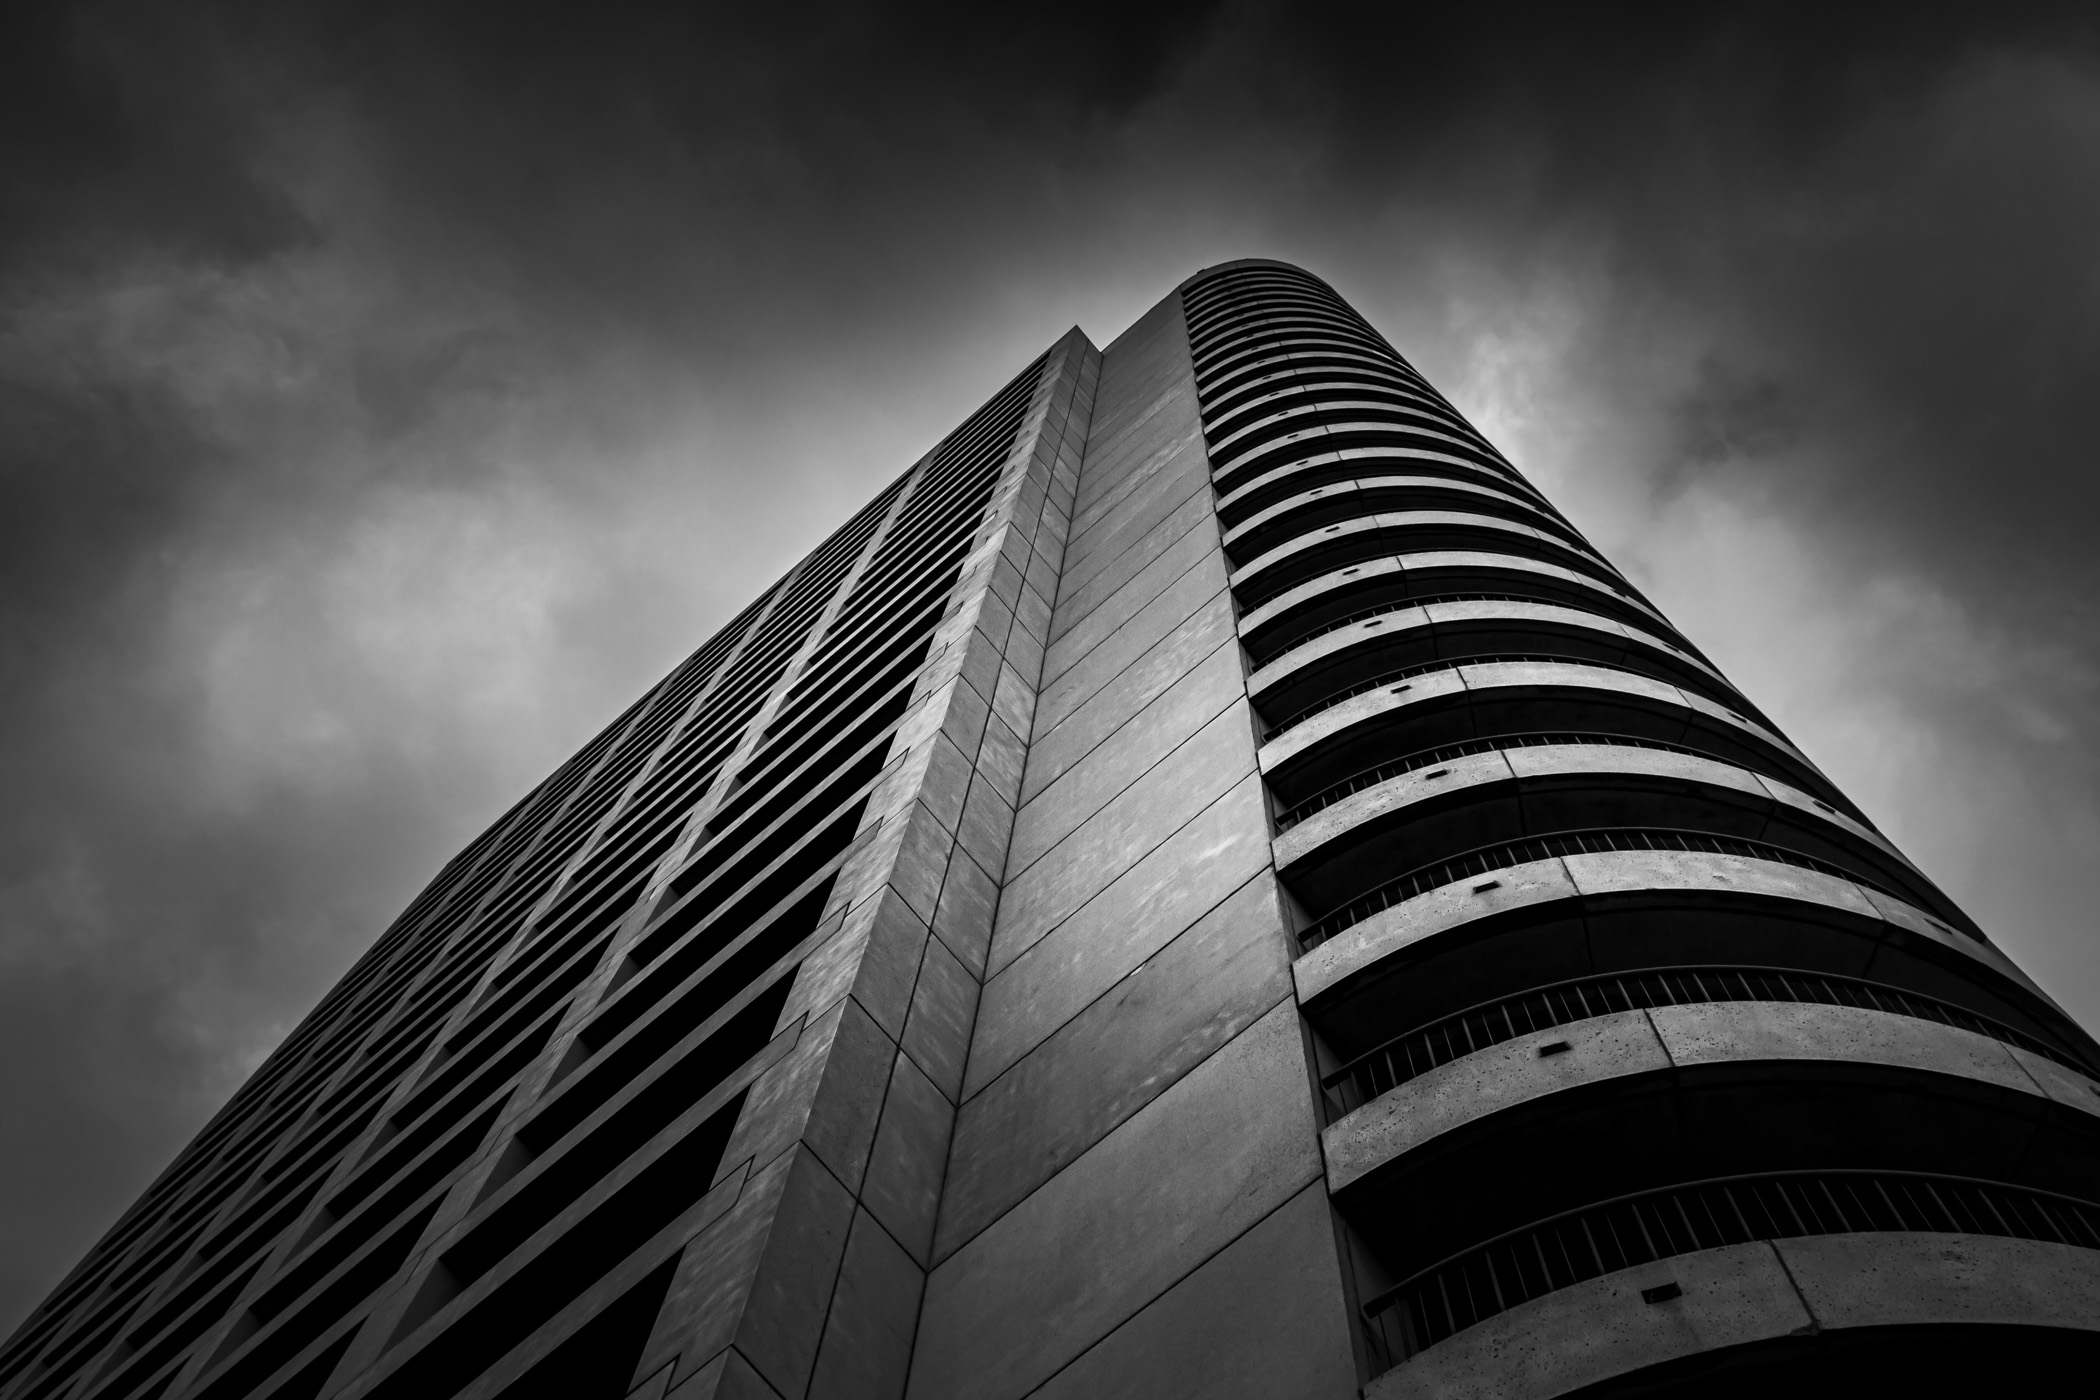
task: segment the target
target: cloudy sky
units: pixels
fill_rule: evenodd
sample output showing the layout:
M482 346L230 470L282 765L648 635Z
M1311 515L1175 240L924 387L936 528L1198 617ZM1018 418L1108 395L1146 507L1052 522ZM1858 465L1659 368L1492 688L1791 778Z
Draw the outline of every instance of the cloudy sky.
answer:
M7 5L0 39L0 1329L31 1306L451 852L1069 325L1104 343L1192 269L1242 255L1284 257L1325 276L1461 406L2065 1005L2100 1025L2100 929L2083 889L2100 849L2100 35L2073 11L1763 6L1736 17L1544 18L1497 6L1476 23L1370 8L1040 6L995 26L790 8L365 4Z

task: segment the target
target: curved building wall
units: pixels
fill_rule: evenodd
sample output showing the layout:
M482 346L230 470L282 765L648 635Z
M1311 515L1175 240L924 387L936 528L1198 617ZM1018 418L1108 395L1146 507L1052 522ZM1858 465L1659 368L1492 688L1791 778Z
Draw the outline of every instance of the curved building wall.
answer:
M2100 1201L2100 1059L2089 1039L1458 412L1323 282L1291 266L1251 261L1201 273L1181 289L1190 351L1274 830L1274 861L1298 944L1295 987L1319 1065L1327 1185L1343 1232L1371 1394L1559 1394L1590 1386L1695 1384L1839 1363L1789 1339L1818 1317L1805 1293L1838 1291L1861 1329L1934 1328L1953 1367L2009 1362L2041 1332L2075 1347L2100 1320L2042 1287L1951 1283L1938 1259L1969 1251L1999 1283L2028 1265L2093 1304Z

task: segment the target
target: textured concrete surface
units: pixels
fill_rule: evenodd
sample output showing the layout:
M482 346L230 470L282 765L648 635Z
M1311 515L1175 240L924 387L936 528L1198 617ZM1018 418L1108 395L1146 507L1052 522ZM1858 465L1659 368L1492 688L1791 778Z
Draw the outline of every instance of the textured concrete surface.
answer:
M1438 1135L1549 1094L1625 1076L1668 1072L1673 1064L1644 1012L1633 1011L1572 1023L1528 1034L1450 1062L1404 1083L1332 1124L1323 1135L1330 1186L1338 1194L1371 1172ZM1541 1046L1564 1043L1566 1051L1542 1057Z
M1774 1246L1818 1323L1824 1328L1965 1323L2013 1323L2100 1331L2100 1251L2046 1242L1972 1235L1887 1233L1825 1236L1776 1241Z
M1709 852L1628 851L1584 854L1523 864L1460 880L1399 903L1348 928L1298 958L1293 969L1301 1000L1310 1003L1329 996L1396 959L1420 955L1439 938L1462 937L1475 925L1513 915L1543 916L1559 905L1600 908L1656 897L1695 896L1709 903L1739 903L1753 908L1768 902L1778 912L1800 909L1802 917L1854 927L1863 939L1857 973L1867 973L1872 941L1922 938L1980 964L2026 989L2033 983L1991 946L1954 930L1900 901L1842 879L1798 866Z
M1745 1244L1667 1258L1547 1294L1482 1322L1420 1353L1371 1383L1365 1400L1436 1396L1504 1400L1540 1400L1716 1348L1776 1341L1810 1329L2009 1324L2100 1331L2100 1251L2026 1240L1955 1234L1891 1233L1820 1236ZM1659 1304L1644 1301L1641 1290L1676 1283L1682 1294Z
M909 1389L914 1398L1111 1394L1347 1394L1355 1386L1341 1271L1325 1201L1306 1053L1289 982L1287 918L1270 862L1268 805L1255 764L1256 721L1248 704L1178 305L1170 299L1105 352L989 955L958 1107Z
M1329 1182L1336 1194L1436 1137L1560 1093L1634 1076L1670 1074L1687 1090L1707 1082L1742 1083L1761 1066L1819 1064L1846 1073L1863 1064L1962 1081L1964 1089L1988 1088L2067 1104L2085 1114L2100 1116L2100 1090L2059 1067L2054 1095L2027 1068L2021 1052L1999 1040L1936 1022L1855 1007L1787 1002L1704 1002L1598 1016L1525 1034L1429 1069L1339 1119L1322 1132Z
M1001 1400L1026 1394L1321 1174L1296 1009L1285 1003L1215 1053L933 1270L908 1394L920 1400Z
M1041 1400L1277 1400L1345 1400L1358 1394L1346 1317L1335 1291L1339 1268L1322 1188L1315 1182L1204 1263L1032 1393Z
M1770 1243L1754 1242L1665 1259L1546 1294L1462 1331L1377 1378L1364 1390L1366 1400L1540 1400L1694 1353L1786 1336L1814 1322ZM1643 1300L1642 1290L1674 1283L1682 1296L1656 1305Z

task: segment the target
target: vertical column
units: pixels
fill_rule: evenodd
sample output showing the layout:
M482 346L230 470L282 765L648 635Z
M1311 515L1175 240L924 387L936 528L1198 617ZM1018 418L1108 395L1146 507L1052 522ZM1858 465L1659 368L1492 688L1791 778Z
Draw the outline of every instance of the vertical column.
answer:
M757 1080L723 1162L746 1175L734 1207L686 1250L639 1369L645 1396L873 1397L903 1393L953 1117L1016 801L1098 355L1075 330L1052 350L922 673L820 927L833 930L804 963L779 1024L803 1026L792 1050Z
M1323 1186L1307 1056L1289 985L1289 947L1270 856L1269 825L1179 296L1165 300L1106 351L1067 545L938 1223L909 1393L917 1400L1042 1396L1343 1396L1356 1388L1334 1237Z

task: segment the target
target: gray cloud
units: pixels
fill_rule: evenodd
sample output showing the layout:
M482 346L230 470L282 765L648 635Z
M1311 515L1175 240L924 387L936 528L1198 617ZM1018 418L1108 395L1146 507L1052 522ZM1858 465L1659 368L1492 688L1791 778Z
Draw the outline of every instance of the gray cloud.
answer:
M2071 1007L2100 1014L2100 958L2074 880L2100 829L2092 393L2100 347L2100 74L2091 27L2075 10L1874 14L1815 7L1609 17L1210 6L1060 11L968 27L839 7L782 21L653 7L93 5L9 9L0 46L0 874L0 1238L0 1313L26 1310L451 850L1070 323L1104 341L1194 266L1253 253L1291 258L1329 277L1494 435Z

